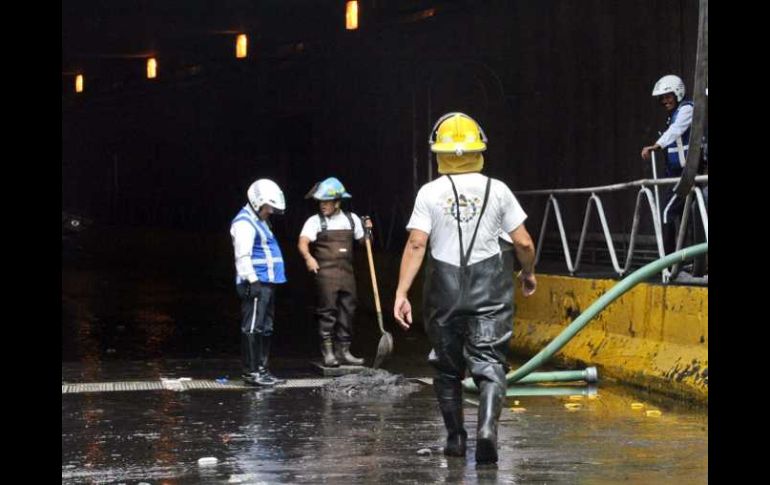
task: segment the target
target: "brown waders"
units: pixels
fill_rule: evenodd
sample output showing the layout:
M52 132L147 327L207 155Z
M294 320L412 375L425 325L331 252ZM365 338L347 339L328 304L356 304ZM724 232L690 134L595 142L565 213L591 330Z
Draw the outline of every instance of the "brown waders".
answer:
M312 246L312 253L320 268L315 277L316 281L318 303L316 310L322 344L322 353L325 366L337 366L341 363L358 365L363 364L363 359L354 357L349 350L352 339L352 327L354 314L356 307L356 285L353 270L353 256L354 224L351 214L343 212L350 222L350 230L328 230L326 220L320 214L321 230Z
M429 255L424 290L424 311L427 333L433 348L428 360L437 370L434 388L448 434L444 454L452 456L465 456L467 434L463 426L462 381L467 366L480 392L478 414L476 457L477 464L497 462L497 431L506 385L508 343L512 334L513 300L512 251L506 251L473 264L467 264L489 196L490 184L488 179L484 200L475 231L467 252L463 252L462 235L459 220L459 200L454 183L449 176L453 188L458 215L458 229L460 240L460 267L437 260Z

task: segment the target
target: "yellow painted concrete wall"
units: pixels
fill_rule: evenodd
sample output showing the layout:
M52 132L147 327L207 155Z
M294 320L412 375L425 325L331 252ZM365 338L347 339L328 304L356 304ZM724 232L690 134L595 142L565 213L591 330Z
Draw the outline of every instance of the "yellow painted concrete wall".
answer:
M708 288L699 287L647 284L640 284L612 303L572 339L553 359L561 363L595 365L599 368L600 378L613 378L668 394L704 400L708 399ZM525 298L517 291L512 348L515 352L532 355L541 350L584 310L614 285L616 281L545 275L538 275L538 290L532 297Z

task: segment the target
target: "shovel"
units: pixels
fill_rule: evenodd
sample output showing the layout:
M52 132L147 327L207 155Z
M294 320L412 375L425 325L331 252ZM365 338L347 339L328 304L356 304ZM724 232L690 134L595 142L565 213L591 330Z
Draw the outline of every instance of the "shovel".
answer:
M376 356L374 361L373 368L377 369L387 357L392 353L393 347L393 339L392 334L384 330L382 313L372 253L371 242L371 229L365 227L365 240L374 296L378 324L382 335L379 342Z

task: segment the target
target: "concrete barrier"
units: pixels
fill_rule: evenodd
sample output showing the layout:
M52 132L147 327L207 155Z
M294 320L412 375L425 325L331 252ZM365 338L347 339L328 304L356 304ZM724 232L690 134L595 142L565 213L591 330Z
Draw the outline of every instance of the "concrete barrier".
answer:
M569 365L595 365L599 367L600 379L609 377L669 395L708 401L708 288L704 287L651 284L640 284L611 304L582 330L562 349L554 356L554 361ZM542 274L538 278L538 290L531 298L524 298L518 289L515 298L516 309L511 347L515 353L531 356L542 349L585 309L617 282L613 280L580 278Z

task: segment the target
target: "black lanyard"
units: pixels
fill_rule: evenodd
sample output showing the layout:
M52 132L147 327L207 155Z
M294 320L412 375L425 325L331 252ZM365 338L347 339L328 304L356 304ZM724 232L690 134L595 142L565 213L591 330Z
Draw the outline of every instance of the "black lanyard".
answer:
M456 216L458 231L460 250L460 259L461 267L466 267L474 244L480 223L486 207L490 191L491 183L491 178L488 177L486 185L484 198L482 206L476 226L466 254L463 249L463 243L462 232L460 224L460 206L458 194L454 183L451 176L447 175L448 178L452 186L456 204Z

